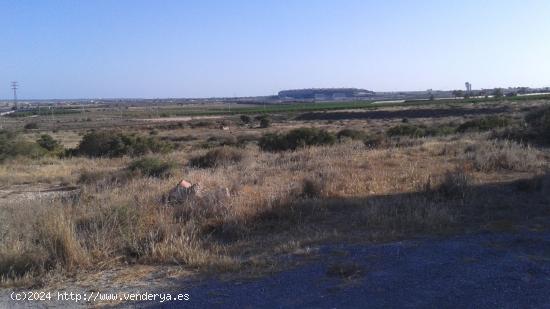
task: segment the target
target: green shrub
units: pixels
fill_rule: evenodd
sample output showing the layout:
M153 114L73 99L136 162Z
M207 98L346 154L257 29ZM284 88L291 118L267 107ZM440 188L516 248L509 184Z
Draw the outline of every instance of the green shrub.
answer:
M240 147L244 147L248 144L254 142L255 142L259 139L258 138L256 135L245 134L237 136L237 142L236 146Z
M322 182L318 179L314 179L308 178L303 180L302 195L303 197L308 198L318 198L322 197L323 190L323 186Z
M267 133L261 137L259 141L259 145L262 150L273 151L282 150L286 150L290 148L285 144L285 139L284 135L282 135L275 133Z
M387 141L386 137L382 134L376 134L374 135L370 135L366 136L364 140L363 140L365 145L370 148L377 148L382 146L387 143Z
M271 126L271 121L267 118L262 118L260 121L260 128L267 128Z
M346 138L354 140L363 140L367 137L366 136L365 132L359 130L349 129L343 129L337 133L337 137L340 141L341 140Z
M231 135L229 136L213 136L209 137L203 145L203 148L212 148L222 146L236 146L238 142L236 137L235 137Z
M299 129L294 129L285 134L267 133L259 140L259 145L262 150L271 151L275 151L294 150L301 147L320 145L330 145L335 143L336 139L335 135L324 130L315 128L297 128Z
M246 124L250 123L252 120L250 116L246 115L241 115L240 118L241 121Z
M147 157L136 160L130 163L127 169L133 172L138 172L145 176L163 178L170 176L170 172L174 167L176 165L171 162L167 162L156 158Z
M10 131L0 131L0 162L1 162L9 158L22 157L39 158L43 156L47 153L47 150L39 146L37 143L23 140L15 133Z
M467 132L475 132L488 131L493 129L506 127L511 124L511 119L507 118L495 116L491 116L489 117L481 118L468 121L460 125L457 129L457 131L462 133Z
M401 124L403 125L398 125L391 128L387 130L387 135L391 137L401 136L405 136L418 138L419 137L423 137L427 135L425 128L423 128L418 126L407 124Z
M129 182L133 177L134 173L128 169L121 169L123 170L109 171L82 171L77 181L78 185L79 184L95 185L96 189L102 189L111 188L115 186L120 186L125 184Z
M56 140L48 134L44 134L36 141L38 145L45 149L49 151L54 151L59 149L62 148L61 144Z
M210 168L219 166L223 166L238 163L244 159L244 153L240 150L235 148L225 147L215 149L211 150L204 155L192 158L188 164L193 167L204 168Z
M435 185L431 183L431 180L426 184L425 191L428 194L437 196L441 198L450 199L464 199L469 192L471 184L471 177L463 170L458 169L454 171L447 171L443 176L440 182L435 184Z
M449 125L437 125L439 126L434 126L426 128L426 135L429 136L444 136L448 135L455 134L457 130L456 127Z
M212 127L216 124L215 123L211 121L203 120L198 120L200 121L196 121L190 122L190 127L193 128L197 128Z
M31 130L38 129L38 124L34 122L30 122L30 123L25 124L24 129L27 130Z
M11 148L8 152L9 157L16 157L18 156L34 158L34 159L42 157L46 155L47 151L36 143L27 141L17 140L12 143Z
M84 135L82 140L74 152L80 155L84 155L92 157L117 157L125 155L136 156L143 155L148 153L165 152L172 149L172 145L162 141L155 137L145 137L132 134L114 133L105 131L99 132L92 131Z
M404 136L415 138L425 137L430 136L443 136L456 133L456 128L451 125L435 125L428 127L424 125L420 125L402 124L403 125L398 125L391 128L387 131L387 135L391 137Z
M526 116L525 120L530 130L535 137L541 140L546 143L550 143L550 107L540 110L534 111L530 113Z

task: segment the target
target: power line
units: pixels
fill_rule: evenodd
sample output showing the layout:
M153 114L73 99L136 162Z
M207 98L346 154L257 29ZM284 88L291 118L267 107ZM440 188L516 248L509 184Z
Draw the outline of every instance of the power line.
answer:
M12 81L11 83L11 87L13 91L14 98L13 101L14 105L14 109L16 109L18 108L17 103L17 96L18 82L16 81Z

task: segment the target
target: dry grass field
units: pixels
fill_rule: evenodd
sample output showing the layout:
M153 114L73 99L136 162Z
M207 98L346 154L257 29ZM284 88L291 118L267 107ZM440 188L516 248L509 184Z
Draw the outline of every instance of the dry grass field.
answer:
M0 169L0 284L4 286L36 286L61 277L84 276L107 270L125 271L137 265L166 266L201 272L261 274L282 267L278 258L281 254L304 251L312 244L327 242L380 242L429 234L454 234L477 230L513 230L515 225L550 215L550 151L548 147L550 123L549 103L543 100L481 103L462 105L381 107L375 110L268 114L269 124L262 128L252 114L249 121L236 115L204 119L163 118L159 121L133 121L130 115L121 115L123 121L116 121L116 111L95 111L89 115L62 115L53 120L47 116L8 119L8 129L18 134L5 140L32 143L46 133L61 144L31 156L24 152L3 158ZM108 153L91 155L85 152L82 140L91 129L143 136L145 146L130 146ZM200 192L175 201L168 194L182 179L200 186ZM29 121L37 124L37 129L23 129ZM90 144L95 150L106 145Z

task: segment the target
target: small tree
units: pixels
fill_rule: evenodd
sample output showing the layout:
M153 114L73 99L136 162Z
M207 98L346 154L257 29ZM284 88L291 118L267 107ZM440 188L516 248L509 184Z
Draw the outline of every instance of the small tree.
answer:
M493 96L496 98L501 98L503 95L503 90L500 88L495 88L493 92Z
M260 121L260 127L262 128L266 128L270 127L271 123L271 121L267 118L262 118Z
M48 134L44 134L36 141L38 145L45 149L49 151L53 151L60 148L61 146L59 142L49 135Z
M24 128L25 130L29 130L38 129L38 124L34 122L30 122L30 123L25 124Z
M251 122L251 118L247 115L242 115L241 114L240 119L243 123L247 124Z

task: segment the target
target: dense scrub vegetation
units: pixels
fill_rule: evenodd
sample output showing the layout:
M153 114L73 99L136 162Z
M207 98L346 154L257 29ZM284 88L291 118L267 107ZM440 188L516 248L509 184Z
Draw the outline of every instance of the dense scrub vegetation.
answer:
M190 160L189 165L193 167L204 168L209 168L226 165L238 163L244 159L244 152L239 149L228 147L221 147L209 151L203 155L194 157Z
M172 145L162 141L154 136L146 137L133 134L120 133L116 133L105 131L96 132L92 131L83 136L82 140L76 149L72 153L79 155L83 155L91 157L118 157L126 155L133 156L138 156L150 153L166 152L172 149Z
M494 116L490 116L492 117L487 117L471 120L463 123L457 128L457 132L463 133L464 132L475 132L488 131L494 129L506 127L512 124L511 120L509 118Z
M174 163L162 160L157 158L151 157L146 157L139 159L135 160L128 166L128 170L133 172L137 172L145 176L163 178L170 176L171 170L175 167Z
M34 130L39 128L37 123L33 122L30 122L26 124L25 123L24 128L26 130Z
M259 145L262 150L271 151L277 151L294 150L301 147L321 145L330 145L336 143L336 136L333 134L325 130L314 128L297 128L299 129L294 129L285 134L269 133L263 136L259 141Z
M364 131L351 129L343 129L338 132L336 136L337 136L338 140L348 139L357 140L363 140L367 137Z
M50 135L44 134L36 141L25 140L15 132L12 131L0 130L0 162L1 162L9 158L26 157L37 159L46 155L60 155L63 149L59 142L53 139Z
M442 136L459 133L474 132L481 132L504 128L512 125L512 120L506 117L492 116L470 120L463 123L458 126L452 123L428 126L424 125L418 125L406 123L392 127L386 131L387 136L392 137L404 136L414 138L438 136Z
M386 135L390 137L407 136L405 137L417 138L433 136L443 136L456 133L456 128L451 125L439 125L429 126L421 125L405 124L401 124L393 127L387 130Z
M241 122L245 124L247 124L251 122L252 120L250 116L246 115L241 115L240 118Z
M400 136L414 137L415 138L422 137L426 136L426 132L425 128L419 126L407 124L403 124L401 125L395 126L387 130L386 134L391 137Z
M550 107L529 113L526 117L526 122L531 130L533 135L538 136L541 141L547 144L550 143Z

